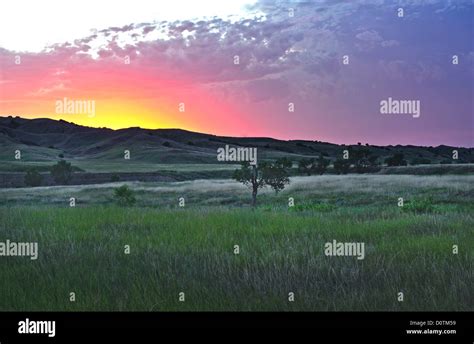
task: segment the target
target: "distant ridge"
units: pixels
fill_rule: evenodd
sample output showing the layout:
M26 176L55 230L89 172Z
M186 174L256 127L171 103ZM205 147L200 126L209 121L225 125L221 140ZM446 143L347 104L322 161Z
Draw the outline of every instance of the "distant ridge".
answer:
M216 163L216 150L225 145L257 147L259 159L275 159L281 157L287 157L295 161L302 158L324 156L330 159L340 158L344 149L360 147L356 145L339 145L325 142L304 140L282 140L260 137L229 137L200 133L179 129L144 129L136 127L114 130L107 128L96 128L79 125L62 120L56 120L44 118L30 119L9 116L0 118L0 143L3 149L0 153L0 160L11 160L13 149L23 149L32 154L25 154L25 159L33 161L57 160L59 156L71 159L121 159L125 149L132 151L134 160L150 163ZM460 162L469 163L474 162L474 153L472 148L461 148L442 145L437 147L401 146L382 146L360 145L382 159L398 152L403 153L408 161L415 159L428 159L432 163L439 163L451 158L453 149L459 150Z

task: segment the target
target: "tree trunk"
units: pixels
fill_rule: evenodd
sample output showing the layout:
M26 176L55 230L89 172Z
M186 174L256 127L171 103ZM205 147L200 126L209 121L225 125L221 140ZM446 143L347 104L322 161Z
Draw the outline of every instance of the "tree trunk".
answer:
M252 206L254 207L256 206L258 189L257 174L257 169L255 165L253 167L252 186L253 190L252 191Z
M254 189L252 193L252 206L254 207L256 206L257 196L257 191L255 187L254 188Z

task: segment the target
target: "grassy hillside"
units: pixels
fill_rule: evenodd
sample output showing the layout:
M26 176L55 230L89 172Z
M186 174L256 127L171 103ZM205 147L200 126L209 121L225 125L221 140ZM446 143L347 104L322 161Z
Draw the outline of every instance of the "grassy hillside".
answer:
M259 160L272 160L282 157L286 157L296 162L302 158L322 155L331 160L341 158L344 149L369 149L371 155L377 156L378 163L382 164L386 158L396 153L403 153L408 163L444 163L448 162L465 163L474 162L474 149L443 146L434 147L394 146L381 147L363 143L352 145L339 145L317 141L292 140L286 141L269 138L244 138L222 137L176 129L161 129L155 130L136 128L113 130L105 128L89 128L62 121L46 119L36 119L30 120L17 117L0 117L0 141L3 148L0 152L0 160L5 169L12 169L15 165L14 153L18 148L22 153L22 160L25 164L36 163L52 163L61 157L79 164L87 171L97 163L102 164L111 163L110 168L115 164L124 163L124 150L130 150L132 164L149 164L150 169L155 164L217 164L216 153L217 149L226 145L252 147L257 147ZM459 150L459 160L452 161L452 149Z

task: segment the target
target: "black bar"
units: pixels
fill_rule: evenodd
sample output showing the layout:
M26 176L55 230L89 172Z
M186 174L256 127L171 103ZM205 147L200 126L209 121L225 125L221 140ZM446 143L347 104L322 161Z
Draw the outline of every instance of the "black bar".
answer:
M474 343L474 317L472 312L286 312L282 313L262 312L258 313L246 312L223 313L219 312L73 312L0 312L0 344L23 342L36 343L40 342L55 343L77 340L90 340L100 337L117 338L121 339L145 336L159 339L163 330L188 329L251 329L264 329L267 335L278 335L282 329L290 329L294 336L308 331L314 336L328 336L335 338L361 339L366 338L390 339L397 338L406 342L454 343L459 342ZM19 322L27 319L38 321L55 321L55 336L51 338L46 334L18 334ZM407 330L416 329L456 330L456 334L407 334ZM410 325L411 321L424 322L432 321L433 325L425 324L422 328L418 325ZM173 335L180 336L182 331L172 331ZM446 324L455 320L455 324Z

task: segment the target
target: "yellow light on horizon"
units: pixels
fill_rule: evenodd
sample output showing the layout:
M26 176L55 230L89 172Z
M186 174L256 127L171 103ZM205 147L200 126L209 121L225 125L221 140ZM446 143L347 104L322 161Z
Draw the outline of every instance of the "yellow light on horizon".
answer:
M139 103L131 101L121 101L107 99L96 101L93 108L95 112L89 113L84 108L82 113L64 113L51 111L51 102L40 102L26 106L18 113L13 113L10 115L32 119L37 118L48 118L56 120L63 120L80 125L92 127L104 127L112 129L122 129L132 127L139 127L149 129L172 128L183 128L183 117L180 121L172 112L171 108L163 106L160 110L154 109L152 105L147 104L143 102ZM35 114L26 109L32 106L36 109Z

